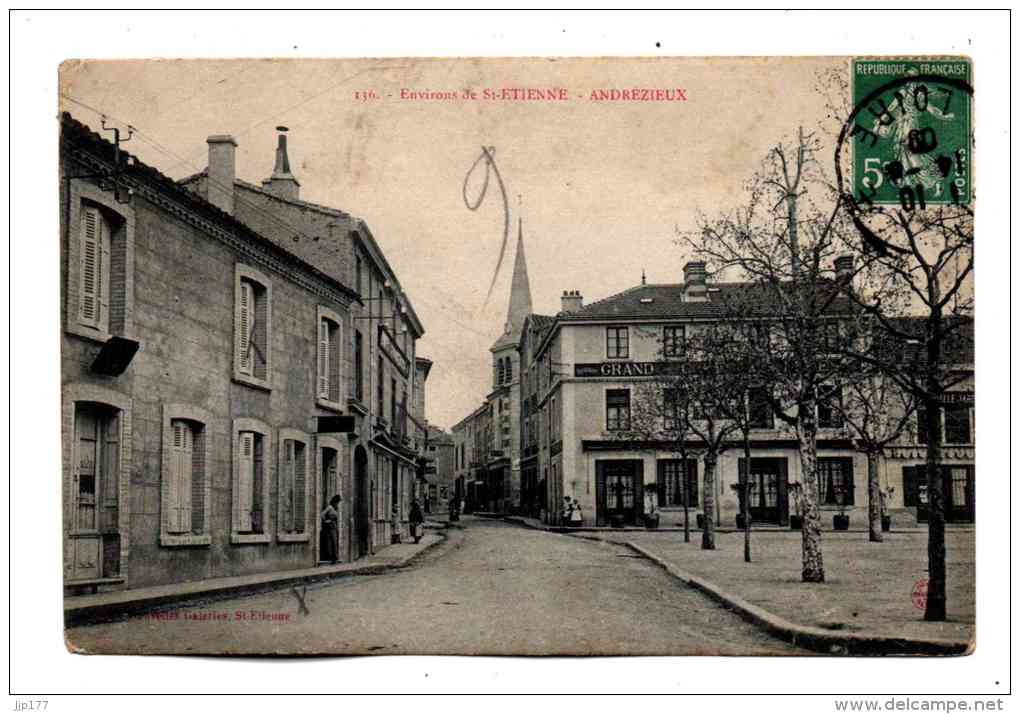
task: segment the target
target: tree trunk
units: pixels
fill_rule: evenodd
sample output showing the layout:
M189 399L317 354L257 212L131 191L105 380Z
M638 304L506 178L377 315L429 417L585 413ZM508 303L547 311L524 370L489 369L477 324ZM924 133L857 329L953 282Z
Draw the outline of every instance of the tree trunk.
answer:
M939 414L939 401L930 390L924 401L927 437L926 462L929 519L928 555L929 565L929 580L924 620L929 621L944 621L946 617L946 569L944 493L941 470L939 466L941 434Z
M869 542L883 542L881 523L882 510L881 505L881 496L878 472L878 462L879 456L878 452L869 451L867 455L868 499L869 531Z
M702 550L715 550L715 519L710 515L715 509L715 471L717 458L715 454L706 454L705 459L704 493L705 516L702 537Z
M687 453L685 449L681 448L680 454L681 458L681 477L683 485L682 495L683 501L684 528L684 542L689 544L690 540L689 515L689 503L687 472Z
M802 545L802 582L824 582L824 568L821 544L821 522L818 502L816 468L817 460L817 446L816 442L817 430L815 420L815 404L813 400L798 407L798 426L797 431L801 464L801 475L803 499Z
M751 459L749 439L749 434L744 433L744 453L746 466L742 474L738 474L738 478L740 482L739 486L742 494L741 503L744 522L744 561L748 563L752 562L751 557L751 543L750 536L751 530L750 507L749 503L750 497L750 492L749 488L751 468Z

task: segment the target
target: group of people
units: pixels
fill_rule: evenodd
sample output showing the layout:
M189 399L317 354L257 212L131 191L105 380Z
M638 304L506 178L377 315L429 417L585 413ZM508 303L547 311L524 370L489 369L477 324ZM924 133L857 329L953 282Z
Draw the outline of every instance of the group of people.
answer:
M560 514L561 518L561 524L565 526L580 527L583 522L583 515L581 507L576 498L572 498L568 496L564 496Z
M338 494L333 496L320 515L320 562L335 564L339 561L339 527L341 498ZM425 519L423 510L417 498L414 498L411 504L409 515L409 522L411 535L415 543L419 543L423 535L423 526Z

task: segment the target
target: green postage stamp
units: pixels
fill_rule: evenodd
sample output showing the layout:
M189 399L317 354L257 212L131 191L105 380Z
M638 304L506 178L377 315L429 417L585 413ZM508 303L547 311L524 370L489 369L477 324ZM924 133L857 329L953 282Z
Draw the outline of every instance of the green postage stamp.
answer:
M852 59L851 84L855 118L849 133L853 136L852 191L857 201L879 205L900 204L907 211L930 204L969 204L973 197L971 177L972 165L972 65L968 58L918 59Z

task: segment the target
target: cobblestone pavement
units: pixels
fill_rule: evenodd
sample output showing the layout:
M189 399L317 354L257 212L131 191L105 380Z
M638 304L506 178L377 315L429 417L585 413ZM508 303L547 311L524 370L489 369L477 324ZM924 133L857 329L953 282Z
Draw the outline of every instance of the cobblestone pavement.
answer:
M810 654L771 637L700 594L679 584L658 568L620 546L536 531L500 522L464 518L464 536L430 552L410 568L373 576L357 576L309 587L305 593L285 591L191 605L114 622L68 629L68 644L85 652L179 653L494 654L646 654Z

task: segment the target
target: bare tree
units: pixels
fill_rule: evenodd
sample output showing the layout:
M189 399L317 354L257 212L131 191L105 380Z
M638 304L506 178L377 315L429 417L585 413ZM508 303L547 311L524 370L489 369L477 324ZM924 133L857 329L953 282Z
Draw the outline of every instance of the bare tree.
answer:
M769 398L775 416L796 431L803 486L802 579L806 582L824 582L820 519L816 477L819 393L839 377L846 363L830 343L837 321L854 318L846 312L847 301L836 287L832 266L854 224L832 199L832 189L815 157L821 145L813 135L800 130L792 145L780 144L773 148L749 183L746 205L712 218L702 218L696 231L681 234L681 243L708 261L717 275L735 271L740 279L751 283L755 292L749 297L758 317L769 324L770 343L758 366L773 391ZM749 318L744 304L732 309L742 319Z
M872 542L883 542L881 519L883 513L883 499L879 475L879 463L887 447L899 440L911 424L916 408L916 396L905 389L886 370L861 361L859 373L843 382L842 399L834 401L833 406L840 412L856 450L866 456L867 466L869 539Z
M854 214L860 235L856 243L863 264L887 281L904 287L911 299L910 311L916 319L907 319L883 300L884 294L853 290L845 291L875 322L880 329L874 340L881 344L884 336L885 348L860 354L859 358L884 371L890 380L915 400L926 436L926 476L929 505L928 535L929 585L924 619L937 622L946 618L945 491L940 464L942 460L942 435L940 411L946 392L971 377L969 369L962 369L955 354L972 346L973 213L968 206L942 205L908 211L900 207L872 206L866 210L854 204L849 211Z

